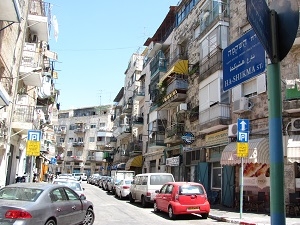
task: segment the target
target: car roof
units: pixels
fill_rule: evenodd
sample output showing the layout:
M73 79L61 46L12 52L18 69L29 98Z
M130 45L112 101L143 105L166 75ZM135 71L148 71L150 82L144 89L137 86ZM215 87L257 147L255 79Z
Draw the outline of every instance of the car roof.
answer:
M168 182L165 184L171 184L180 186L185 185L197 185L204 186L202 184L194 182L185 182L179 181L177 182Z
M37 189L47 190L47 189L55 187L66 187L63 185L49 183L45 183L41 182L42 183L17 183L8 185L3 187L3 188L10 187L28 188Z

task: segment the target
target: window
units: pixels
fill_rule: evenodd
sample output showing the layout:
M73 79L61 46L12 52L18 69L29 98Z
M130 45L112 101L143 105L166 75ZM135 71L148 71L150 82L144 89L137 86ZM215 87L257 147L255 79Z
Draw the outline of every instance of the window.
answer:
M65 188L65 190L69 200L78 200L79 199L78 196L79 195L77 195L71 190L67 188Z
M199 185L182 185L184 186L180 186L179 190L179 194L181 195L196 194L204 194L204 192L203 188Z
M215 162L213 163L212 164L212 171L211 175L212 183L212 189L220 189L222 185L222 181L221 183L222 177L222 168L219 162Z
M62 143L65 141L64 138L59 138L59 142Z
M69 138L69 142L68 140L69 143L73 143L74 138L73 140L73 138Z
M96 124L91 124L90 127L92 129L96 128Z
M72 156L72 151L67 151L67 156Z
M89 142L95 142L95 137L90 137L89 140Z

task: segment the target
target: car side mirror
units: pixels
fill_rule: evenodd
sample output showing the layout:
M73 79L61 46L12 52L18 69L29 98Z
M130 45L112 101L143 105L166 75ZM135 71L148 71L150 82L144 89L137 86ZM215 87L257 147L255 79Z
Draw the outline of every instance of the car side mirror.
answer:
M85 190L85 188L81 188L84 190Z
M80 195L80 200L86 200L86 196L84 195Z
M155 193L160 193L160 191L158 190L156 190Z

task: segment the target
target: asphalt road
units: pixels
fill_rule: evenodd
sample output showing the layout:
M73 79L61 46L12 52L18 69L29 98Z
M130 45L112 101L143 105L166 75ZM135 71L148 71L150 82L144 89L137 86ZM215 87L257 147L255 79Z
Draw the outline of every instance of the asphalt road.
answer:
M96 186L88 184L85 182L83 182L83 186L85 189L85 194L88 200L92 201L94 205L95 217L96 217L94 225L165 225L172 224L197 225L201 224L210 225L215 224L222 225L229 224L225 222L220 222L213 220L209 218L204 220L197 216L193 215L186 216L182 216L178 217L175 221L169 219L167 213L161 213L155 214L152 207L144 208L138 203L131 204L128 200L121 200L117 199L112 195L101 189Z

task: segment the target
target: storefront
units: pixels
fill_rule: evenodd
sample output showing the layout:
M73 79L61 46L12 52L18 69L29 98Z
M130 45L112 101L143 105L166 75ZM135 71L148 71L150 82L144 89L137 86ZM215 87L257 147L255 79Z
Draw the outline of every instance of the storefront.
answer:
M257 195L258 192L265 192L266 196L271 191L269 190L270 184L269 156L269 140L265 138L261 138L257 139L249 139L249 154L247 158L243 158L244 166L243 176L244 186L244 192L249 195ZM223 169L227 168L228 172L230 169L231 173L230 176L234 181L233 185L235 188L227 189L224 194L228 195L232 196L231 200L233 201L239 196L240 180L239 170L241 165L241 158L237 157L237 142L232 142L226 146L222 153L220 164L222 165ZM229 187L225 179L223 179L224 182L223 187ZM224 175L229 176L229 174L225 172ZM232 185L232 180L229 184ZM234 193L233 197L231 193Z

